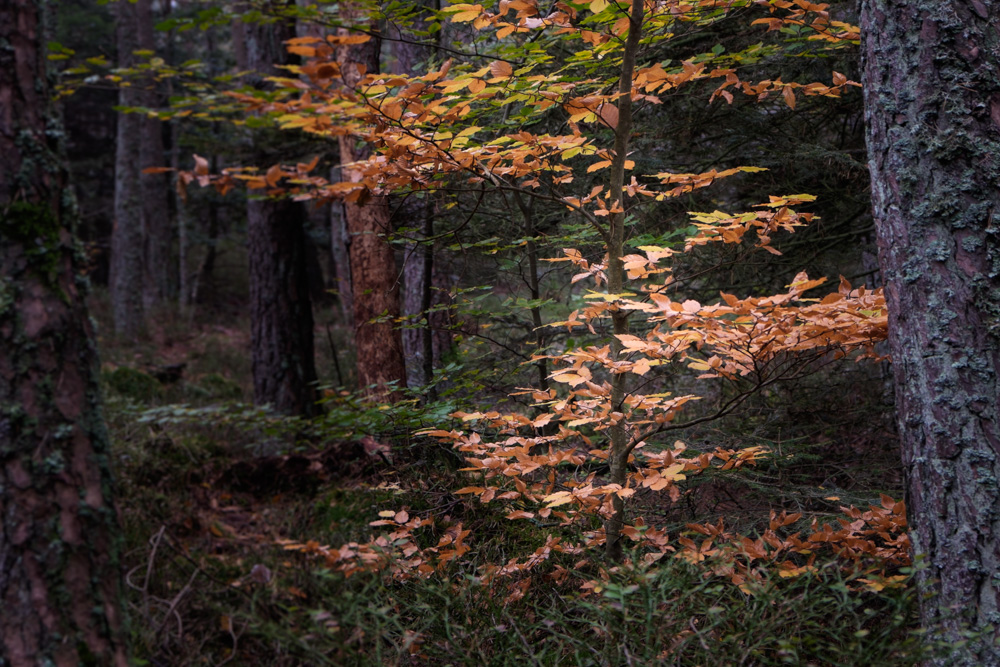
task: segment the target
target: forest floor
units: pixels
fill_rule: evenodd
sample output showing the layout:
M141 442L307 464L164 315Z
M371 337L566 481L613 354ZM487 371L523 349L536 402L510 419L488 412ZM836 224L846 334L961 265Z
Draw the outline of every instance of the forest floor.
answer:
M553 532L551 524L506 520L507 508L453 493L470 482L455 453L411 435L418 426L435 426L442 417L432 405L403 412L362 405L334 391L325 418L314 423L277 418L251 406L248 322L232 316L190 321L165 312L145 340L131 345L102 336L102 373L125 540L126 583L136 663L150 665L778 665L913 665L927 656L916 629L916 598L908 568L897 569L893 586L864 586L864 572L847 569L837 558L817 559L806 576L764 575L754 588L741 588L689 559L667 557L648 567L635 552L625 566L609 567L597 557L555 553L534 571L499 581L484 575L490 568L545 551ZM803 512L806 520L836 520L841 505L878 505L880 495L902 496L894 440L871 384L846 378L849 390L824 383L797 389L796 408L777 412L764 405L737 420L692 436L765 445L774 454L753 468L696 481L677 504L649 494L635 505L651 526L701 539L685 525L718 521L751 535L765 527L772 509ZM468 530L469 551L425 577L391 575L392 569L344 574L334 554L343 545L368 542L382 529L369 524L402 512L432 525L412 538L417 548L431 547L457 525ZM343 349L344 332L319 327L317 337L330 340L329 350ZM93 306L100 324L106 310L98 297ZM319 369L333 372L332 359L322 357Z

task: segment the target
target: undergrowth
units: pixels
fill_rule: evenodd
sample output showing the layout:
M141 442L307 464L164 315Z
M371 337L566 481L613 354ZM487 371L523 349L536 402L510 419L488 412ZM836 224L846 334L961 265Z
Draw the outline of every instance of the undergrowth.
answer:
M618 568L573 552L556 553L535 568L496 576L495 567L545 549L557 527L553 521L509 521L508 508L453 493L472 482L456 452L411 433L442 424L461 405L461 390L427 406L418 393L394 407L372 405L339 388L326 390L324 416L312 421L284 418L238 401L249 384L245 370L226 377L220 369L195 363L183 380L160 389L132 372L110 377L129 357L121 348L105 374L106 413L114 441L120 510L126 539L126 581L136 665L916 665L938 650L917 632L917 595L910 568L896 569L892 585L881 588L828 555L797 577L775 568L741 588L705 566L668 554L649 564L635 551ZM801 522L834 520L840 505L878 504L879 494L900 495L889 446L878 449L865 439L841 448L846 434L825 426L824 414L759 422L750 414L688 435L692 442L756 444L773 453L754 466L693 478L676 504L652 492L637 499L634 511L671 538L701 538L685 526L726 520L726 526L748 536L762 533L772 509L804 513ZM288 544L342 545L371 542L401 513L429 524L411 536L417 549L434 549L449 531L468 530L467 551L425 576L394 577L392 567L346 575L322 557L286 548ZM201 393L185 387L190 384L219 386ZM238 386L208 380L213 372ZM859 411L857 421L879 421Z
M248 409L227 420L183 419L180 408L118 413L113 402L110 421L116 433L122 512L128 544L128 588L138 664L355 665L625 665L665 664L688 665L915 665L928 655L916 632L916 592L908 575L901 587L872 591L834 563L820 564L812 574L786 579L774 573L747 592L679 558L664 558L649 567L612 567L601 580L593 563L574 570L578 558L561 555L537 573L526 595L514 601L483 577L483 566L531 552L544 543L552 527L505 519L500 507L462 500L450 493L466 479L441 457L429 457L417 447L396 446L392 467L381 455L365 456L353 467L338 469L317 452L279 454L262 461L253 446L262 437L285 437L297 428L262 435L259 412ZM347 577L311 557L281 548L280 540L313 540L334 545L367 540L377 531L368 524L404 506L411 515L469 528L471 549L465 558L428 577L399 580L379 572L360 572ZM308 464L277 475L296 456L306 457ZM242 480L232 473L242 465L249 471ZM263 466L266 474L253 477L254 466Z

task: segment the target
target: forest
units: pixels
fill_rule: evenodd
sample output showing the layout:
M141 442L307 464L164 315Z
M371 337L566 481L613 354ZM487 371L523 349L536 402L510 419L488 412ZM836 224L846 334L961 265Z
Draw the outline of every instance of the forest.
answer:
M1000 186L1000 0L501 0L480 4L417 0L0 0L0 665L917 665L1000 666L1000 229L994 221Z

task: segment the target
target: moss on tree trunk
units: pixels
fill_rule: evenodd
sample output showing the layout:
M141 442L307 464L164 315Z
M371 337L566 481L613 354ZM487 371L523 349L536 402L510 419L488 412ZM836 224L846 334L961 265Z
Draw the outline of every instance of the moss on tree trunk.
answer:
M44 45L48 3L0 1L0 107L9 111L0 115L0 664L16 667L41 665L127 665L119 557L120 548L110 469L110 446L102 418L97 380L97 357L82 294L85 283L76 273L78 254L71 232L76 208L67 193L59 140L63 133L51 107Z

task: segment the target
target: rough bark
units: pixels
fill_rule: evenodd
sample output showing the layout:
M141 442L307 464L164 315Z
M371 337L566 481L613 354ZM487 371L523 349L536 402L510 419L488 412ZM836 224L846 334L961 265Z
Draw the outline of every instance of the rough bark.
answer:
M864 0L862 14L865 100L874 213L890 318L889 336L914 551L926 568L921 573L923 625L956 648L955 665L1000 665L998 594L1000 590L1000 393L1000 210L1000 34L1000 3L996 0ZM979 639L962 645L964 629L984 633Z
M141 133L141 119L137 114L119 113L117 122L115 165L115 190L114 219L111 244L110 287L115 332L127 338L136 338L144 329L143 287L144 264L143 211L141 194L139 137ZM133 52L138 48L136 6L128 2L119 2L116 7L117 26L116 33L119 67L127 68L133 66L135 59ZM119 96L119 104L128 108L141 103L141 93L135 87L122 87Z
M169 298L171 291L171 252L173 233L170 217L168 179L166 174L144 174L140 171L152 167L164 167L167 162L162 133L162 124L160 119L140 116L138 141L139 147L140 187L142 202L144 249L144 274L143 278L144 306L148 308L158 305ZM135 5L138 49L155 51L154 24L151 0L137 0ZM143 81L140 95L142 107L155 108L161 104L155 81L150 77Z
M422 386L428 384L432 378L434 364L433 351L433 333L428 312L431 306L434 247L420 240L433 236L434 222L433 202L429 199L407 198L397 208L397 219L393 221L397 228L405 227L411 230L407 235L415 241L404 246L403 287L402 311L408 325L402 332L402 341L407 368L407 381L410 386ZM392 57L392 72L405 75L416 75L420 67L426 63L432 52L429 46L417 43L414 32L426 30L424 15L414 18L414 23L406 29L394 24L390 29Z
M252 357L255 402L270 405L287 414L313 415L316 402L313 329L313 318L305 265L305 238L301 206L290 201L251 202L248 206L248 245L250 257L250 282Z
M309 294L305 257L305 213L299 205L287 201L253 200L247 204L248 249L252 329L251 337L255 403L269 404L281 412L310 416L316 411L316 376L314 354L312 305ZM284 41L295 37L294 24L281 21L271 24L264 23L243 26L248 67L263 76L276 74L275 65L287 62L287 53L282 45ZM279 156L266 149L264 136L256 134L255 162L265 167L279 160Z
M407 367L407 382L409 386L424 386L431 380L433 368L433 333L429 322L428 311L431 307L433 264L433 248L418 241L406 244L404 253L402 311L408 326L402 332L402 341ZM407 235L421 239L433 236L433 219L429 202L420 201L420 206L404 207L407 220L397 223L414 229Z
M406 387L406 372L401 336L396 324L400 314L399 284L397 279L394 252L384 237L390 232L390 210L386 196L368 193L358 201L344 203L346 225L350 238L349 251L358 376L359 383L370 395L390 400L400 397L398 392L387 392L391 382L398 388ZM341 49L339 55L345 84L349 89L360 81L359 65L369 72L377 72L379 63L378 40L373 39L361 45ZM370 149L353 137L341 136L339 142L342 179L359 183L362 177L350 164L367 158Z
M18 667L41 665L127 665L123 624L117 521L112 502L109 443L100 410L96 355L75 262L79 257L70 231L75 210L68 193L59 146L53 143L63 134L50 105L46 67L44 17L47 3L0 0L0 177L0 664Z

